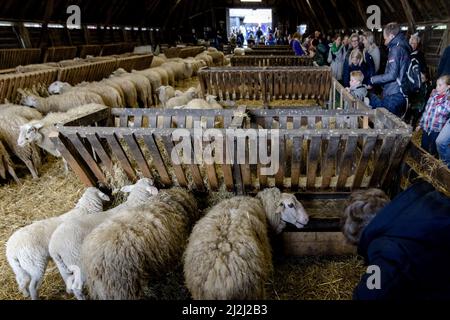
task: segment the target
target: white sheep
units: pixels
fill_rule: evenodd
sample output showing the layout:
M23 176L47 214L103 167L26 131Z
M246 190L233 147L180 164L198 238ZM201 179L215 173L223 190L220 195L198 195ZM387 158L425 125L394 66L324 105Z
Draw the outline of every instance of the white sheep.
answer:
M213 109L223 109L222 105L219 104L216 99L217 99L217 97L212 95L207 95L205 99L211 107Z
M3 104L5 105L0 105L0 114L4 114L8 113L17 115L22 117L28 120L37 120L42 118L43 117L41 113L35 109L28 107L26 107L21 105L7 104Z
M83 287L85 280L85 276L81 267L80 256L80 252L82 244L86 236L96 227L105 221L111 218L122 210L146 204L152 196L157 194L158 190L154 187L151 179L144 178L139 180L135 185L123 187L120 191L130 193L125 202L114 208L99 214L94 214L84 217L76 217L68 219L57 228L52 235L49 245L49 251L50 255L56 264L66 284L67 292L72 293L80 300L84 300Z
M157 100L157 88L161 87L162 85L162 79L161 75L157 72L151 69L146 69L144 70L139 71L133 70L132 73L135 74L139 74L144 76L150 81L152 89L153 97L153 101L156 106Z
M159 67L154 67L156 68L151 68L152 71L157 73L160 76L161 80L161 85L169 85L169 75L167 71L163 68Z
M293 195L281 193L279 189L273 188L259 192L256 198L241 196L222 201L211 209L193 228L184 256L184 273L186 285L194 299L230 299L234 300L251 299L263 299L265 295L264 287L273 269L271 251L268 233L268 227L277 234L285 228L287 221L301 228L308 223L308 216L300 202Z
M197 97L197 93L194 88L194 90L189 90L187 91L183 94L179 96L176 96L170 99L166 102L165 108L172 109L176 107L183 106L187 105L191 100L196 98Z
M173 87L171 86L161 86L159 87L158 87L156 91L157 91L159 99L159 100L164 108L165 107L168 100L174 97L175 97L175 91Z
M48 90L50 94L62 94L70 91L74 91L85 90L90 91L101 96L103 100L105 105L113 108L124 107L125 104L118 90L111 86L98 82L83 82L74 87L68 83L59 81L55 81L49 86Z
M23 161L32 175L33 179L38 179L38 170L41 164L41 160L39 152L35 145L31 144L23 147L16 144L20 134L20 127L29 121L23 117L14 114L6 113L0 113L0 140L22 161Z
M34 301L39 298L38 292L48 263L50 257L48 247L51 235L58 226L67 219L72 217L85 215L103 211L103 201L109 201L109 197L96 188L88 188L77 203L75 208L62 215L38 221L22 228L13 233L6 243L6 256L9 263L15 274L19 289L25 297L31 296Z
M192 194L182 188L174 188L167 190L162 190L155 196L146 205L123 210L114 217L103 223L91 232L84 241L81 252L82 267L86 274L86 284L90 297L94 299L142 299L146 288L151 280L157 279L181 259L185 245L193 224L200 216L196 201Z
M138 98L138 93L135 84L129 80L121 77L115 77L113 76L107 79L103 79L101 82L116 88L120 88L121 93L124 99L126 107L130 107L135 108L139 107Z
M234 50L234 54L237 56L244 56L245 54L245 50L242 48L235 48Z
M64 94L51 96L44 98L31 94L24 94L22 97L21 104L24 105L35 108L42 113L45 114L52 112L64 112L69 110L75 107L92 103L100 104L104 105L104 102L101 96L95 93L87 91L83 91L79 92L75 90L76 91L70 91Z
M158 56L154 56L151 64L151 68L159 67L160 66L168 60L166 59L161 58L163 57Z
M347 205L341 218L342 231L348 243L354 245L358 245L361 236L364 229L372 220L380 210L390 202L389 197L382 190L373 188L371 189L354 191L347 200Z
M153 94L151 84L148 78L143 75L136 73L129 73L122 68L119 68L113 73L111 77L120 77L121 79L125 79L133 83L136 89L137 95L140 101L140 105L145 108L150 107L153 103L152 98Z
M103 109L106 106L93 104L86 105L74 108L66 112L58 113L50 113L40 120L34 120L20 126L19 131L19 135L17 139L17 143L19 147L24 147L30 144L35 144L55 157L62 157L61 153L57 149L55 144L50 140L49 136L51 132L56 130L55 124L63 123L80 116ZM63 158L65 172L68 173L68 168L66 160Z

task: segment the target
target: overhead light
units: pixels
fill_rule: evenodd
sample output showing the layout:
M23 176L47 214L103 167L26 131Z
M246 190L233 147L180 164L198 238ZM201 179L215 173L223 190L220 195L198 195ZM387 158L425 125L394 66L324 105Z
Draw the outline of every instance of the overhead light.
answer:
M262 2L262 0L239 0L242 2Z
M407 31L408 29L408 27L406 26L404 26L402 27L401 28L402 31Z
M13 26L13 23L5 21L0 21L0 26Z
M63 29L64 27L63 25L59 24L55 24L49 23L48 26L48 28L52 28Z
M92 25L88 25L87 28L88 29L96 30L97 28L97 26Z

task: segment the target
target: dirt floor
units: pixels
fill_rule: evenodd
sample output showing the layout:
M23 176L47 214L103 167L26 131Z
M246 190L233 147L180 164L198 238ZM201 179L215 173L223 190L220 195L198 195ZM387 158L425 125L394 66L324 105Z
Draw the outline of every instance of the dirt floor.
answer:
M13 273L6 260L4 245L14 231L34 221L64 213L73 207L85 188L71 171L66 177L64 173L62 162L50 157L41 170L41 178L33 181L28 174L21 178L22 185L12 183L0 185L0 263L0 299L23 299L17 288ZM277 257L274 263L275 271L273 276L267 286L267 298L272 299L351 299L352 291L364 269L361 261L356 256L347 257L303 257L299 258ZM189 294L183 284L182 267L178 266L165 277L152 286L148 293L148 298L167 299L189 299ZM73 299L65 293L64 284L54 265L50 262L40 293L42 299Z

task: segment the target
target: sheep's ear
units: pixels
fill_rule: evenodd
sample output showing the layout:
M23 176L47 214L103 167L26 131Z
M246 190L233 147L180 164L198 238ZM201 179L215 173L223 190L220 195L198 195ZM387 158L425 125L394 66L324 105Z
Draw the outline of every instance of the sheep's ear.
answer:
M43 123L39 122L34 124L33 123L33 127L37 130L41 129L44 125Z
M100 191L98 191L97 194L99 197L101 199L105 201L110 201L110 200L109 196L104 193Z
M135 185L128 185L123 187L119 190L124 193L129 193L133 190L134 186Z
M159 192L159 191L156 187L152 186L147 187L146 189L150 194L154 196L158 194Z

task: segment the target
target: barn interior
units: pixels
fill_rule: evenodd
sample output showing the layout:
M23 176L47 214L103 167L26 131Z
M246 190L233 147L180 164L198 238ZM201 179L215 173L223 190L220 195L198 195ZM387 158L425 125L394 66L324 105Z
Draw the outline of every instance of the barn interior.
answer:
M10 128L6 109L11 105L26 105L26 96L38 96L37 101L51 109L49 86L56 81L64 82L80 91L89 91L93 83L111 86L123 103L106 102L104 91L96 91L105 103L93 99L79 105L97 104L94 109L73 114L52 127L48 140L59 151L57 156L48 153L48 148L36 147L42 163L36 166L38 177L34 177L8 137L0 129L0 144L11 159L0 153L0 246L4 248L11 235L21 228L39 220L55 217L73 208L87 187L94 186L106 191L114 201L107 206L112 207L125 201L120 188L144 177L152 178L159 189L182 186L199 197L203 213L221 201L239 195L255 196L261 189L273 187L295 195L302 203L310 217L309 225L300 230L290 224L272 243L274 270L265 284L266 300L351 300L355 287L367 268L354 245L348 244L341 230L342 216L351 191L376 187L384 190L392 199L419 178L427 181L444 194L450 197L450 169L441 161L420 147L420 133L415 133L411 124L385 110L376 109L349 94L327 66L318 66L308 57L296 57L289 46L284 43L255 45L251 36L260 26L266 39L277 30L286 37L299 31L304 39L318 31L327 36L359 34L370 29L385 61L389 53L383 39L383 27L390 22L398 22L405 35L419 34L430 81L436 81L442 56L450 41L450 3L445 0L354 0L263 0L259 1L217 0L145 0L127 1L74 0L20 1L4 0L0 9L0 123L17 140L19 127ZM170 157L177 144L169 140L175 128L184 128L193 133L196 120L203 128L222 130L231 129L281 130L280 169L266 177L259 172L268 163L177 164ZM190 300L192 296L185 284L182 258L157 278L147 287L143 299ZM199 90L198 98L214 97L217 110L183 106L168 107L153 82L171 86L182 93L194 88ZM40 299L76 299L66 291L66 286L55 264L50 260L39 293ZM28 299L18 289L15 275L3 249L0 253L0 300ZM189 74L162 72L168 79L154 80L153 68L164 69L166 63L194 65ZM245 32L242 57L231 37L239 28ZM136 86L134 97L120 84L113 84L112 78L126 79L127 83ZM379 9L381 26L368 28L368 20ZM149 92L134 78L137 74L149 84ZM252 148L248 142L243 157L251 160ZM230 147L237 152L238 137ZM381 60L380 75L387 65ZM68 173L61 158L69 164ZM265 136L266 149L271 140ZM375 5L375 11L366 10Z

